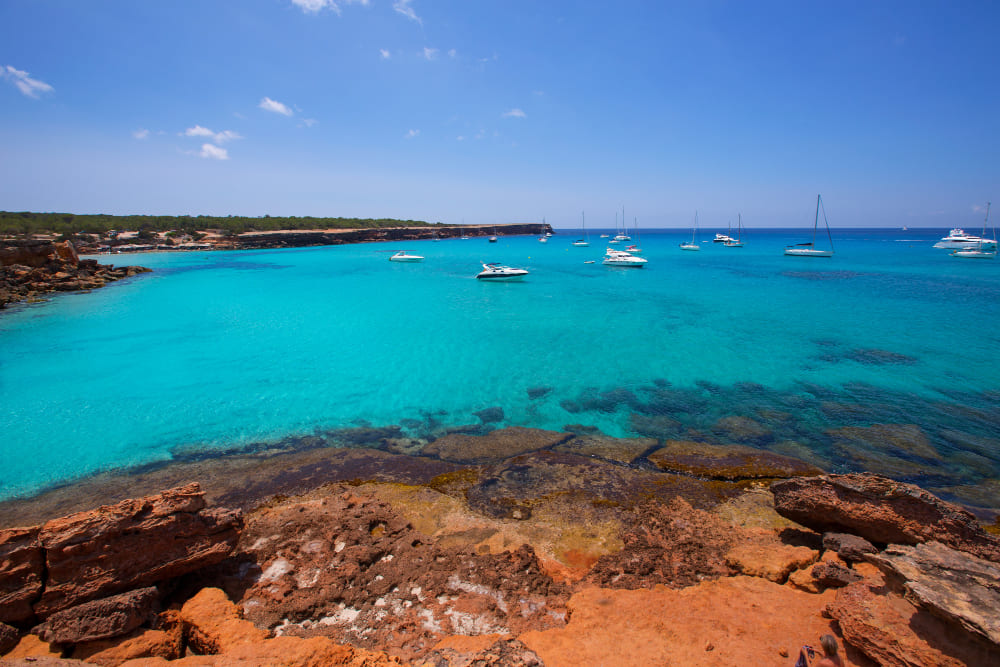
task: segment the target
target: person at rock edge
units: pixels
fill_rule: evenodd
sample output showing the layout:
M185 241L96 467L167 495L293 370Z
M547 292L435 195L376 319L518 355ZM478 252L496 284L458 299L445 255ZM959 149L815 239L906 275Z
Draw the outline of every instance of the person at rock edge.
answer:
M835 637L828 634L821 637L821 645L823 649L824 655L813 667L843 667L843 663L838 653L838 646ZM809 660L816 656L816 651L810 646L803 646L794 667L810 667Z

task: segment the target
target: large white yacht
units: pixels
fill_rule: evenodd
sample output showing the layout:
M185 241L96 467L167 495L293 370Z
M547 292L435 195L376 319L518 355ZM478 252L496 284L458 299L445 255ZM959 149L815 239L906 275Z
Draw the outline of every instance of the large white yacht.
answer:
M968 234L962 228L955 228L950 230L949 234L933 245L934 248L949 249L972 249L981 247L992 248L996 247L995 241Z
M649 261L645 258L639 257L624 251L608 248L602 263L609 266L641 268Z
M526 269L516 268L506 266L496 262L492 263L483 263L483 271L476 275L477 279L496 281L515 281L520 280L529 273Z

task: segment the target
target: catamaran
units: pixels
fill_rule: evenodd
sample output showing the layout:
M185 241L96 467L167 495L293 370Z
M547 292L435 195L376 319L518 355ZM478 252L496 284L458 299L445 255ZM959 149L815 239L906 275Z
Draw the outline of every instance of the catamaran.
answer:
M784 255L811 257L832 257L834 250L833 251L832 237L824 209L824 220L827 230L830 247L828 250L820 249L816 248L815 243L818 224L818 216L821 206L821 196L817 194L817 203L813 237L811 242L803 243L787 246L784 251Z

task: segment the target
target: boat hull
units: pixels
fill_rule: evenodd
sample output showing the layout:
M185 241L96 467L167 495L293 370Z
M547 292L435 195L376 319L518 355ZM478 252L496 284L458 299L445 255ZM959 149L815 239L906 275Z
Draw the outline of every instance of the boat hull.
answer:
M997 254L996 250L956 250L949 254L956 257L967 258L994 259Z
M487 275L481 274L477 275L477 279L489 282L509 282L520 281L525 277L526 273L520 273L522 274L500 275Z
M629 262L609 260L606 260L602 263L607 266L627 268L642 268L645 266L645 262Z
M827 250L809 249L801 248L786 248L783 254L790 256L815 257L833 257L833 250Z
M688 251L700 251L700 246L692 244L683 244L679 247L683 250Z

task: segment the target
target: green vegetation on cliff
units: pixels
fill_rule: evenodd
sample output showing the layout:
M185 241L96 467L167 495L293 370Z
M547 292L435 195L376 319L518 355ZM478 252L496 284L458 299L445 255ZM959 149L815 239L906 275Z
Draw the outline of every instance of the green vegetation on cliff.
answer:
M384 228L432 226L429 222L411 220L299 217L187 216L170 216L87 214L16 212L0 211L0 235L22 235L44 233L71 235L82 233L95 234L104 234L111 230L158 232L176 230L192 233L200 230L217 229L236 234L252 231L315 229Z

